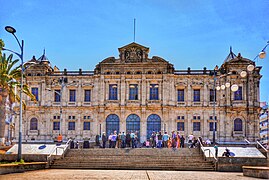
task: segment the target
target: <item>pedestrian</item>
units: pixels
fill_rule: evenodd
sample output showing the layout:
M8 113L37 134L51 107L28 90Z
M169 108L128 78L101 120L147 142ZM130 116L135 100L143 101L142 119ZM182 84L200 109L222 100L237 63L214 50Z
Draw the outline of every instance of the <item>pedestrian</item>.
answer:
M131 139L130 132L127 132L126 137L126 147L129 146L127 147L131 147L130 142L131 144Z
M193 134L190 134L188 137L188 146L189 148L192 147L193 139L194 138Z
M116 147L117 135L117 131L114 131L114 135L113 133L111 141L112 143L112 148L115 148Z
M153 131L151 137L152 144L151 142L152 148L154 148L156 147L156 135L155 131Z
M162 135L160 130L157 137L158 137L158 148L162 148Z
M231 153L230 155L230 151L226 146L225 152L223 152L222 156L229 157L230 157Z
M117 137L117 147L120 148L121 148L121 142L122 144L121 137L121 133L120 131Z
M207 146L211 145L211 142L208 138L205 143Z
M132 148L135 148L135 133L133 132L132 131L130 135L131 139Z
M168 142L169 136L167 133L168 132L165 132L162 138L163 146L165 148L169 147L168 146Z
M180 147L183 148L184 148L185 139L183 134L182 136L181 134L180 143Z
M125 148L126 144L126 136L124 132L122 132L120 139L121 137L121 148Z
M177 139L176 148L180 148L181 147L180 140L181 137L179 132L177 132L177 137L176 135Z
M102 148L104 148L106 147L107 136L106 136L105 132L103 132L102 137L102 145L103 143Z
M218 148L217 144L214 145L215 153L215 157L218 158Z
M109 148L112 148L112 138L113 134L112 132L109 136L108 140L109 142Z
M196 137L193 138L192 148L196 148L197 146L198 141Z

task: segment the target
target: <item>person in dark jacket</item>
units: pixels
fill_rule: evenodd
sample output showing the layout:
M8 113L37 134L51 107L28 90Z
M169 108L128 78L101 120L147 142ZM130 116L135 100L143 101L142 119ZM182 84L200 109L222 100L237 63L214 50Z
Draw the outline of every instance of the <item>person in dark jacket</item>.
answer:
M180 139L180 147L183 148L184 148L185 139L183 134Z
M106 132L103 132L102 137L102 145L103 143L102 148L105 148L106 147L107 137L105 133Z
M131 146L130 141L131 143L131 137L129 131L126 135L126 146L130 147Z

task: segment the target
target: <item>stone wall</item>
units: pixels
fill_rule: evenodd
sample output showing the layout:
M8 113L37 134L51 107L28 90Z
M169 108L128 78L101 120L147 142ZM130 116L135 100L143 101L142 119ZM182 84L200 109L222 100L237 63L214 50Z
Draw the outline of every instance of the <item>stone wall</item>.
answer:
M242 166L267 166L267 159L265 158L247 158L237 157L239 158L233 157L219 157L218 160L218 171L237 172L242 172L243 170Z
M47 155L35 154L22 154L22 159L26 162L47 162ZM0 161L2 161L15 162L17 159L17 154L0 154Z
M45 169L45 167L47 163L45 162L35 162L37 163L32 163L16 164L0 164L0 176L1 174L16 173L21 173L27 171L43 169Z

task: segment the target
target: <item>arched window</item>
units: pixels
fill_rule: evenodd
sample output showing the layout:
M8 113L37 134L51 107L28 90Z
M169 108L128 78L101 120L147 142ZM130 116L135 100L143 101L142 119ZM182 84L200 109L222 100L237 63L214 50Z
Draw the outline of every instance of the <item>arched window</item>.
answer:
M147 139L149 139L153 131L157 132L161 131L161 120L160 116L159 116L155 114L150 114L152 115L148 116L147 121Z
M32 118L30 121L30 130L38 130L38 123L37 118Z
M118 131L116 132L119 133L119 118L116 114L112 114L108 116L107 115L106 122L106 132L108 137L111 133L114 133L114 131Z
M243 131L243 129L242 120L240 118L236 118L234 121L234 131Z
M126 133L128 132L132 133L130 132L138 132L138 137L140 140L140 117L135 114L132 114L128 116L126 120Z

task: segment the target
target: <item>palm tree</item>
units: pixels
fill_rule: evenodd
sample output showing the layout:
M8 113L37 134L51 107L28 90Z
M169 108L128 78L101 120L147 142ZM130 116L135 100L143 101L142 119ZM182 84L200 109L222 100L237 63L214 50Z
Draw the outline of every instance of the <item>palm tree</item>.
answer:
M13 56L12 54L7 57L6 58L6 54L3 54L0 58L0 145L4 143L5 139L5 132L6 124L5 126L6 112L7 103L9 100L9 104L10 108L12 104L13 103L20 100L20 98L18 94L16 94L15 89L16 85L19 89L20 85L21 69L21 66L14 67L17 62L19 61L18 59L14 60L12 60ZM30 100L35 100L35 96L31 93L27 85L24 85L23 88L22 92L24 93L32 99ZM24 102L24 106L25 108L25 104Z

